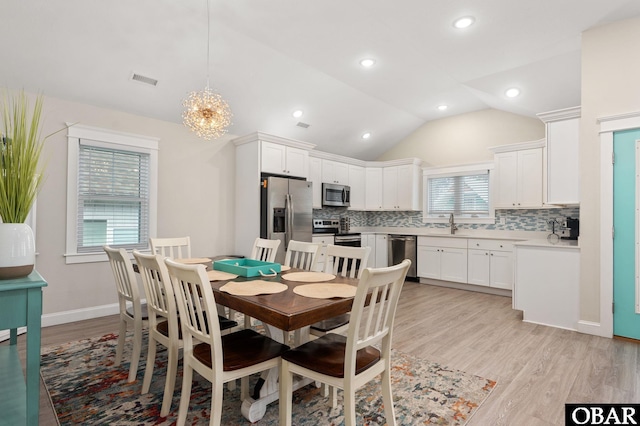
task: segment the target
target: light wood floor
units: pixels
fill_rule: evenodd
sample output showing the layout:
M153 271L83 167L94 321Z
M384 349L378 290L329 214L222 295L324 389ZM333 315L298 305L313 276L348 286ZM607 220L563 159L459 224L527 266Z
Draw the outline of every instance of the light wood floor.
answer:
M562 425L564 421L564 404L583 402L631 403L640 401L640 345L633 342L596 337L549 327L523 323L520 312L512 310L510 298L407 282L403 290L397 314L393 347L399 350L473 374L496 380L498 384L491 395L472 418L468 425ZM42 346L53 345L85 337L101 335L117 330L117 317L112 316L42 329ZM42 387L40 426L57 425L54 412Z

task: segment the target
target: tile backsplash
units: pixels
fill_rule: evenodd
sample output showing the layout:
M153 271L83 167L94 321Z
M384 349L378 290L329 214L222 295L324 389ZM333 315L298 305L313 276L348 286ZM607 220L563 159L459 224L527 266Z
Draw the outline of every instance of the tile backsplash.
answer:
M496 210L496 224L458 224L458 229L498 230L503 231L551 231L552 225L548 222L552 219L570 217L579 219L580 207L571 207L569 208L535 209L523 210L518 209L508 210ZM317 219L325 219L345 217L350 217L351 227L399 227L418 228L422 227L435 228L445 228L449 225L445 223L422 223L422 211L401 211L397 212L387 211L383 212L369 211L353 211L342 208L313 209L313 217ZM504 224L499 223L504 218ZM557 225L555 229L560 229Z

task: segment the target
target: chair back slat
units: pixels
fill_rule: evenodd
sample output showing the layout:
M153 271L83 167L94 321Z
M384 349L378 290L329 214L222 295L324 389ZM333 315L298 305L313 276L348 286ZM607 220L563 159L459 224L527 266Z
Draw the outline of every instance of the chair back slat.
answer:
M284 265L305 270L312 270L315 266L316 261L320 246L320 244L291 240L288 246L286 255Z
M354 247L331 245L327 245L325 263L325 272L351 278L360 278L367 264L371 249L370 247Z
M190 236L184 237L162 238L149 238L152 253L175 259L180 258L191 258L191 251Z
M140 303L139 291L137 286L137 282L131 261L128 254L124 248L117 249L109 246L102 246L107 255L114 275L119 301L122 304L129 302L133 304L135 310L135 305Z
M150 318L152 325L157 321L156 316L158 315L168 319L177 318L177 307L173 290L163 256L156 254L146 255L134 249L133 254L135 259L141 276L146 297L148 309L151 313Z

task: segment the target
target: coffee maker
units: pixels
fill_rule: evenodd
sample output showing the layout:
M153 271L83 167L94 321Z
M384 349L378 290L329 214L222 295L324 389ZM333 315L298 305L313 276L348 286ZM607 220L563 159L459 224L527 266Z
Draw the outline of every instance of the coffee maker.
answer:
M562 239L571 240L577 240L579 235L579 219L577 218L573 218L567 217L565 226L568 230L570 235L561 237Z

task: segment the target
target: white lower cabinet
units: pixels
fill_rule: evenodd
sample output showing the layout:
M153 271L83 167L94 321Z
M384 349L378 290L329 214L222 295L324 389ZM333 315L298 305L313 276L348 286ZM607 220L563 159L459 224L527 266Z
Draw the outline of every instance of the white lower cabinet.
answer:
M326 246L330 244L333 245L334 243L334 235L328 235L326 236L312 236L312 243L321 244L321 247L316 259L316 264L314 269L319 272L323 271L325 266L326 252Z
M513 245L510 241L475 239L468 239L468 283L478 285L510 290L512 290L514 278L513 257Z
M374 256L375 260L375 268L388 267L388 234L376 234L375 237L375 254L370 254L370 256Z
M418 236L417 259L417 273L419 277L435 279L463 283L467 283L467 240L463 238L454 238L426 237Z

